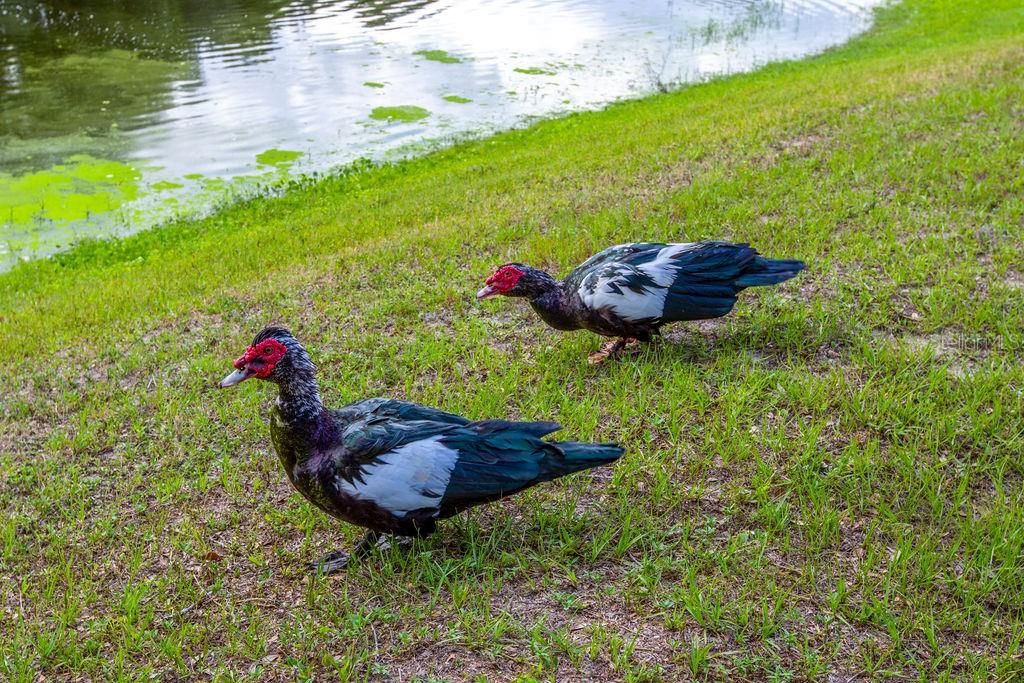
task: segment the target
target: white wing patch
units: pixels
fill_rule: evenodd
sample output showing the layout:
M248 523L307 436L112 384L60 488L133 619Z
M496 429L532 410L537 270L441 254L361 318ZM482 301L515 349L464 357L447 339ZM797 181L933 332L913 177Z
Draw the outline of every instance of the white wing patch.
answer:
M607 308L621 318L632 321L660 318L663 314L667 290L677 275L678 265L674 257L694 247L693 243L669 244L661 249L653 260L643 264L613 263L586 277L577 291L585 305L593 309ZM650 283L637 288L635 282L631 285L630 280L639 279Z
M445 492L458 457L458 451L442 445L440 435L409 443L379 456L376 462L363 468L362 481L357 478L351 483L341 477L337 477L337 486L343 491L357 498L369 500L398 516L402 516L414 510L439 507L441 498Z

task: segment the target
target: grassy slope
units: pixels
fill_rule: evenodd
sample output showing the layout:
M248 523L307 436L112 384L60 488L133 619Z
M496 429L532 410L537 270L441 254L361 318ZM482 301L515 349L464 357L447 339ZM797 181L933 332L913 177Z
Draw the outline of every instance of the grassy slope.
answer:
M565 119L228 210L212 218L77 251L0 276L0 390L0 585L0 678L142 678L149 675L262 680L328 675L410 679L413 675L674 680L691 675L761 679L821 678L829 671L865 677L1006 678L1021 674L1024 596L1023 369L1024 12L1017 1L909 0L883 12L869 35L821 57ZM630 451L616 468L572 478L456 519L410 553L391 551L336 578L318 581L302 572L302 561L357 538L358 530L332 522L291 491L271 451L263 419L270 388L248 384L229 394L211 388L260 325L273 320L289 323L314 352L330 404L382 393L419 400L469 415L559 419L571 438L619 439ZM473 303L470 296L494 264L512 258L563 271L605 244L640 238L697 239L749 240L769 255L805 258L811 270L783 288L746 293L735 314L713 323L681 327L634 359L596 369L583 362L596 337L551 332L516 302Z

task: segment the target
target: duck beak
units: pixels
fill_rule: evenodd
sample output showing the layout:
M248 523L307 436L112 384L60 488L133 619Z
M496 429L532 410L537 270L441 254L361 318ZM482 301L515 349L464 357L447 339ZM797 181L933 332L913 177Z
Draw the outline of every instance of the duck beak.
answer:
M497 288L491 285L487 285L481 289L477 292L476 297L479 300L483 300L494 296L498 294Z
M220 381L219 386L221 388L226 388L234 386L252 377L254 373L244 366L243 367L234 371Z

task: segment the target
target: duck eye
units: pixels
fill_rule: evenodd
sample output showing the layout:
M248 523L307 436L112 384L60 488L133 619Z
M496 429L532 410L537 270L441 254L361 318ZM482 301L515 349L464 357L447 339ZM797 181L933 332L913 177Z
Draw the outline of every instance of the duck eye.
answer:
M273 350L271 347L267 347L264 351L264 355L268 356L273 354Z

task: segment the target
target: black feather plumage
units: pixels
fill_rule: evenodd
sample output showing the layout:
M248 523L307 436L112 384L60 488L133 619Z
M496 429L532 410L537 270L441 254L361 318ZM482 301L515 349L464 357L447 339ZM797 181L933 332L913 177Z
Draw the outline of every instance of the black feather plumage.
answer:
M545 441L541 438L561 428L554 422L471 421L466 418L418 404L383 398L366 399L331 411L322 404L315 377L315 367L304 349L285 327L269 327L257 334L253 346L272 338L288 350L266 379L278 384L279 398L271 413L271 439L290 481L301 494L328 514L378 533L420 537L433 532L437 521L471 507L510 495L526 488L573 472L614 462L624 451L616 445Z
M559 330L586 329L605 336L648 340L667 323L720 317L731 311L740 292L747 287L777 284L793 277L806 267L801 261L765 258L747 244L708 241L688 244L642 243L616 245L596 254L559 282L543 271L513 263L523 274L510 290L498 292L505 295L525 297L544 321Z

